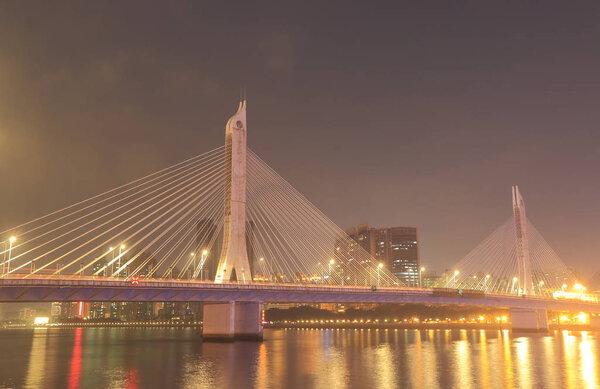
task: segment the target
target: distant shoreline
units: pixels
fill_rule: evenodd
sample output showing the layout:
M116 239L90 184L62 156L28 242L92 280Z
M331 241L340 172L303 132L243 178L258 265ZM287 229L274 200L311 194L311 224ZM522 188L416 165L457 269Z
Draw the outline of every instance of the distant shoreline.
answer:
M146 327L152 328L161 327L171 327L175 328L194 327L202 328L202 322L171 323L165 322L86 322L78 322L76 323L51 323L47 325L16 325L0 326L0 329L22 329L45 328L90 328L107 327L105 328Z
M510 330L512 329L509 323L496 324L478 323L396 323L317 323L311 324L301 323L299 324L289 323L264 324L264 328L281 329L404 329L427 330ZM564 324L558 325L550 323L549 328L550 331L560 330L579 331L599 331L600 329L591 327L590 325L570 325Z
M365 329L370 330L374 329L433 330L511 330L510 324L504 323L501 325L497 324L477 323L429 323L425 324L407 323L366 323L360 324L352 323L348 324L338 323L308 324L304 323L300 324L286 323L269 323L264 325L264 329L305 329L326 330L337 329L360 330ZM202 322L188 323L172 323L158 322L154 323L142 322L133 322L131 323L57 323L46 325L37 326L33 325L20 325L0 326L0 329L8 330L17 329L88 328L195 328L202 329ZM563 330L572 331L600 331L600 328L593 328L589 325L563 325L549 324L549 331L559 331Z

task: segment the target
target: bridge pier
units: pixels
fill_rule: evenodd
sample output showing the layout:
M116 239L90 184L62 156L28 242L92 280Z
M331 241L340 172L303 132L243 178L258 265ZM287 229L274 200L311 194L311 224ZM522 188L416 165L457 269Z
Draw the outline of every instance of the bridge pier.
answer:
M599 329L600 331L600 314L591 314L589 315L590 327L593 329Z
M511 329L515 332L547 332L549 328L548 323L547 309L537 309L515 308L510 309L511 323Z
M246 340L263 341L262 313L263 309L263 304L259 302L238 302L233 301L221 303L204 304L203 313L203 341L230 342L237 340Z

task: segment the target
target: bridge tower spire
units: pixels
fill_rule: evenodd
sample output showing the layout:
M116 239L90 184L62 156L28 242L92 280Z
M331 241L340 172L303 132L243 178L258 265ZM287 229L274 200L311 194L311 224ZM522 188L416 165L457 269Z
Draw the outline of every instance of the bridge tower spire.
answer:
M220 283L230 281L234 272L238 281L244 283L252 282L251 270L249 264L246 240L246 193L247 137L246 114L246 98L242 96L237 112L229 119L226 125L225 148L226 171L223 242L215 279L215 283Z
M519 292L523 294L527 294L532 291L530 278L531 276L531 265L528 234L527 231L527 221L524 201L517 186L512 186L513 217L515 225L516 241L516 248L518 271L518 278Z

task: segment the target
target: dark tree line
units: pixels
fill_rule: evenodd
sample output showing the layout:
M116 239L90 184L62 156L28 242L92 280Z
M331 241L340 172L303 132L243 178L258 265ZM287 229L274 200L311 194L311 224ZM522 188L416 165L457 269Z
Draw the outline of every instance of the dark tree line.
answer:
M265 320L269 321L298 320L325 320L338 319L355 320L353 319L375 320L396 319L401 320L416 317L422 320L430 318L443 320L447 318L453 320L457 320L463 317L469 317L483 315L508 315L507 311L492 308L482 307L438 306L415 304L381 304L372 309L354 308L350 308L342 312L337 312L321 309L311 306L305 305L294 307L287 309L271 308L266 310L265 315Z

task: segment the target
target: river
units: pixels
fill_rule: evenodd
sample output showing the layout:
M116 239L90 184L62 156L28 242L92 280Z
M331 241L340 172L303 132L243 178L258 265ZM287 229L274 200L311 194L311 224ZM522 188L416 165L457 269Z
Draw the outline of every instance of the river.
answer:
M69 329L50 328L0 330L0 388L130 388L284 388L288 389L303 388L428 388L600 388L600 332L553 331L548 334L514 334L505 330L373 330L323 330L279 329L265 330L265 342L203 343L196 328L85 328Z

